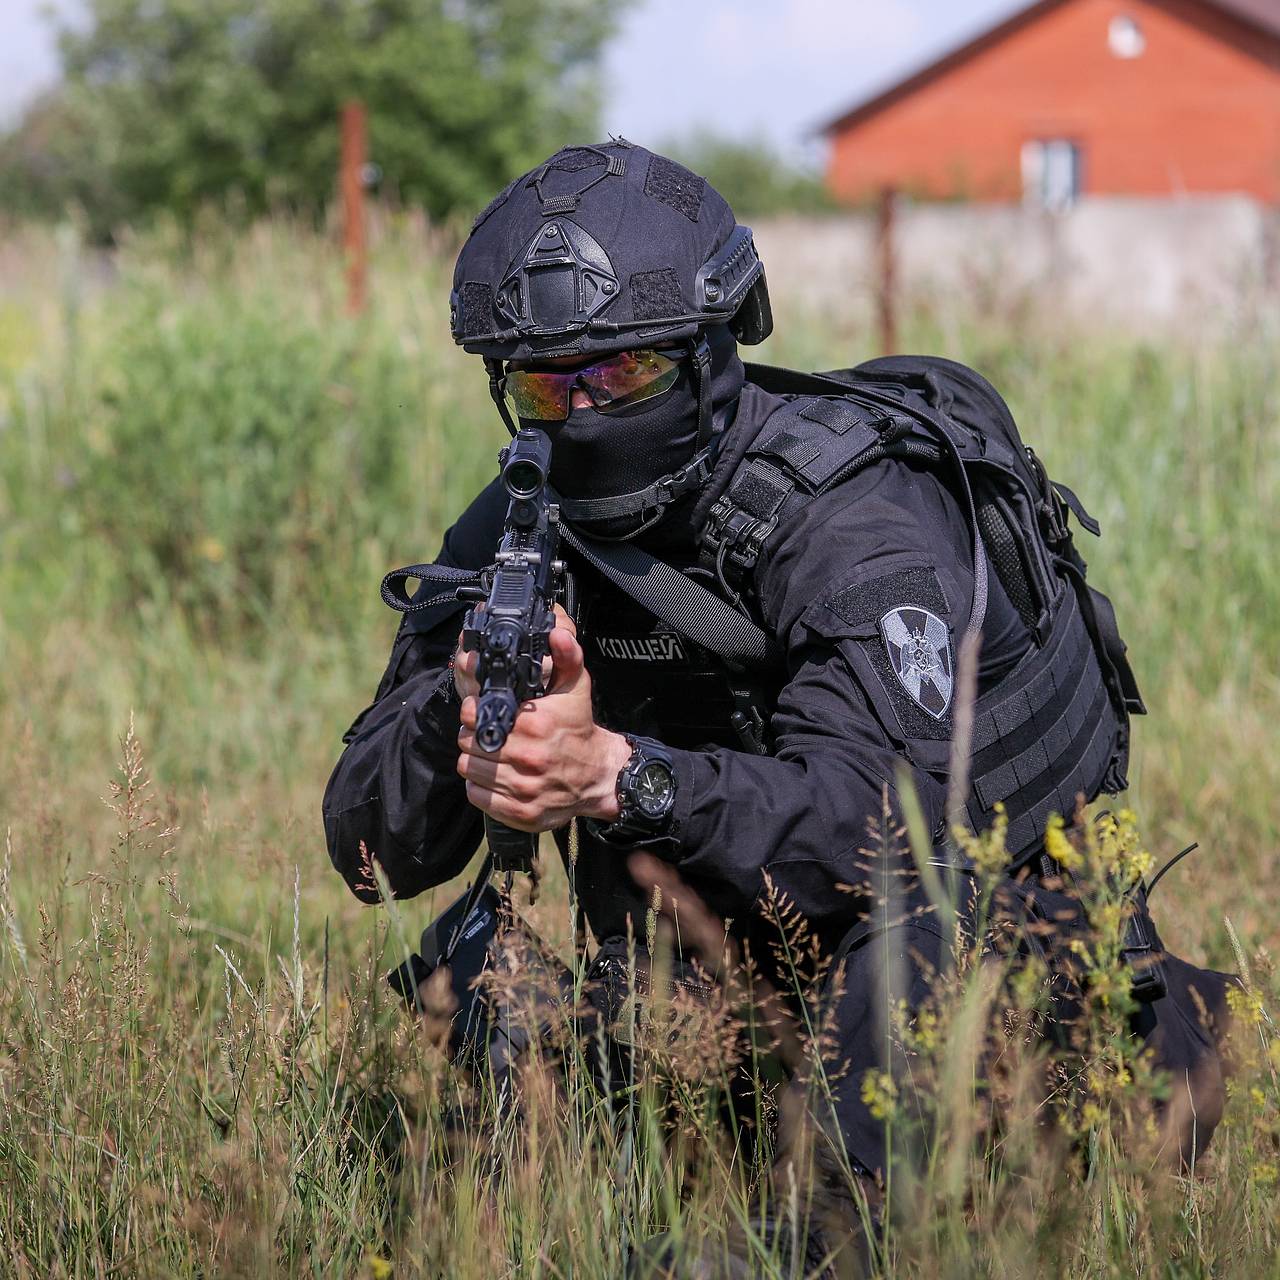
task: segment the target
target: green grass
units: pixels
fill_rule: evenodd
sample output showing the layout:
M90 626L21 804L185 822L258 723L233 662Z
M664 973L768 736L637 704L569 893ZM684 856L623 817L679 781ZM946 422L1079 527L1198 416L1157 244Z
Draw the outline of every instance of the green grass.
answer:
M640 1099L640 1141L628 1148L598 1097L531 1084L533 1124L520 1136L499 1121L450 1146L438 1118L459 1083L388 999L379 974L448 896L443 889L390 913L359 908L328 865L317 810L342 732L375 687L395 624L376 592L386 568L432 555L451 516L489 477L502 436L479 367L446 338L450 247L410 223L389 229L376 251L370 313L343 315L340 262L330 247L286 224L264 224L242 239L210 231L193 247L150 236L105 262L82 255L71 236L13 233L0 283L0 828L7 832L0 946L0 1249L16 1275L380 1274L384 1257L403 1275L617 1275L625 1241L676 1221L697 1235L740 1213L745 1181L709 1128L710 1085L680 1083L677 1134L660 1141L657 1097ZM1155 902L1164 937L1190 959L1235 968L1225 917L1241 936L1262 998L1274 1009L1274 878L1280 823L1280 581L1271 565L1280 525L1280 412L1275 317L1260 316L1205 344L1055 332L1046 316L966 316L962 299L919 299L905 344L972 362L1005 390L1027 439L1104 523L1104 540L1082 548L1116 606L1152 714L1138 726L1130 801L1157 861L1196 838L1204 847L1163 883ZM1156 1173L1115 1149L1109 1119L1087 1129L1096 1158L1085 1174L1015 1124L997 1159L928 1163L890 1246L898 1274L1274 1275L1280 1102L1261 1027L1255 1035L1227 1122L1196 1181ZM870 336L850 318L813 316L784 281L773 281L780 329L762 358L826 368L870 355ZM935 1064L947 1133L967 1135L978 1112L958 1079L975 1038L956 1034ZM572 930L555 876L532 916L562 948Z

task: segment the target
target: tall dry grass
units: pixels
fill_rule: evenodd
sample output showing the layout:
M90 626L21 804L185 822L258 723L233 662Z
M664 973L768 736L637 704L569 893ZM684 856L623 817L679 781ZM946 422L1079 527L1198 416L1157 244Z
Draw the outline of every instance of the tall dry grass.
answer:
M449 518L488 477L501 436L478 371L446 341L448 245L410 224L387 233L376 251L372 312L356 321L342 315L339 264L329 246L285 224L265 224L243 239L208 228L193 245L151 236L106 262L84 255L71 234L12 233L4 246L0 306L0 820L7 834L0 939L0 1233L16 1274L301 1274L616 1275L631 1242L662 1227L714 1238L744 1207L760 1166L729 1149L710 1120L720 1079L668 1069L677 1109L651 1088L626 1104L535 1071L521 1128L482 1095L462 1135L440 1121L469 1088L392 1004L379 975L448 898L444 889L387 912L359 909L326 865L317 802L343 728L371 693L394 628L375 591L385 567L432 553ZM1273 1274L1280 1133L1274 1041L1264 1011L1276 1005L1271 877L1280 822L1274 725L1280 712L1280 589L1272 567L1279 478L1274 319L1260 315L1214 346L1055 331L1043 317L966 315L966 299L920 299L912 309L909 345L972 361L1006 391L1026 436L1104 522L1092 569L1115 600L1153 716L1139 726L1131 804L1158 859L1197 837L1205 847L1163 883L1154 905L1164 933L1188 958L1236 968L1229 916L1253 980L1241 1007L1243 1071L1213 1153L1192 1181L1158 1171L1116 1140L1127 1113L1140 1116L1141 1077L1127 1081L1105 1018L1097 1026L1098 1090L1084 1080L1065 1150L1043 1139L1012 1083L1003 1138L983 1127L972 1074L991 993L971 977L915 1048L946 1139L920 1151L886 1242L890 1269L905 1274ZM826 368L868 355L868 335L840 317L810 315L797 291L775 279L780 327L764 358ZM573 922L555 883L530 915L566 954Z

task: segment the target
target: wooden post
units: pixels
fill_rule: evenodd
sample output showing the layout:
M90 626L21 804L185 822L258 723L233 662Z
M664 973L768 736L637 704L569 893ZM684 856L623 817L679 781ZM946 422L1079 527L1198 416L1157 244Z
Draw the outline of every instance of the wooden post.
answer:
M343 105L341 115L341 165L340 182L343 213L343 237L347 291L347 312L356 315L364 310L367 296L367 244L364 175L366 165L367 137L366 112L362 102L350 101Z
M897 351L896 282L897 266L895 252L895 223L897 194L893 186L886 186L880 191L877 222L877 310L880 350L883 355L893 354Z

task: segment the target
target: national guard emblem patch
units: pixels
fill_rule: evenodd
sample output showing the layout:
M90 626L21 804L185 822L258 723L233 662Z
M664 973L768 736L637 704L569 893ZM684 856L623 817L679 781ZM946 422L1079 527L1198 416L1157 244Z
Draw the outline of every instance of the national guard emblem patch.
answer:
M935 719L942 719L950 706L954 687L954 668L948 626L932 612L918 606L902 605L892 609L882 617L879 625L892 667L899 681L916 704Z

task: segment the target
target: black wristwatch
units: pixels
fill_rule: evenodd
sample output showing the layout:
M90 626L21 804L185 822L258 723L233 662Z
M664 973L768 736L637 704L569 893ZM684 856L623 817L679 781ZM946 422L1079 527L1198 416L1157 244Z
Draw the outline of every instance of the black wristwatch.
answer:
M616 791L620 809L619 818L610 824L597 826L598 833L606 839L620 841L650 839L666 835L670 827L676 799L676 784L673 758L661 744L651 739L626 734L626 738L632 747L632 754L618 775Z

